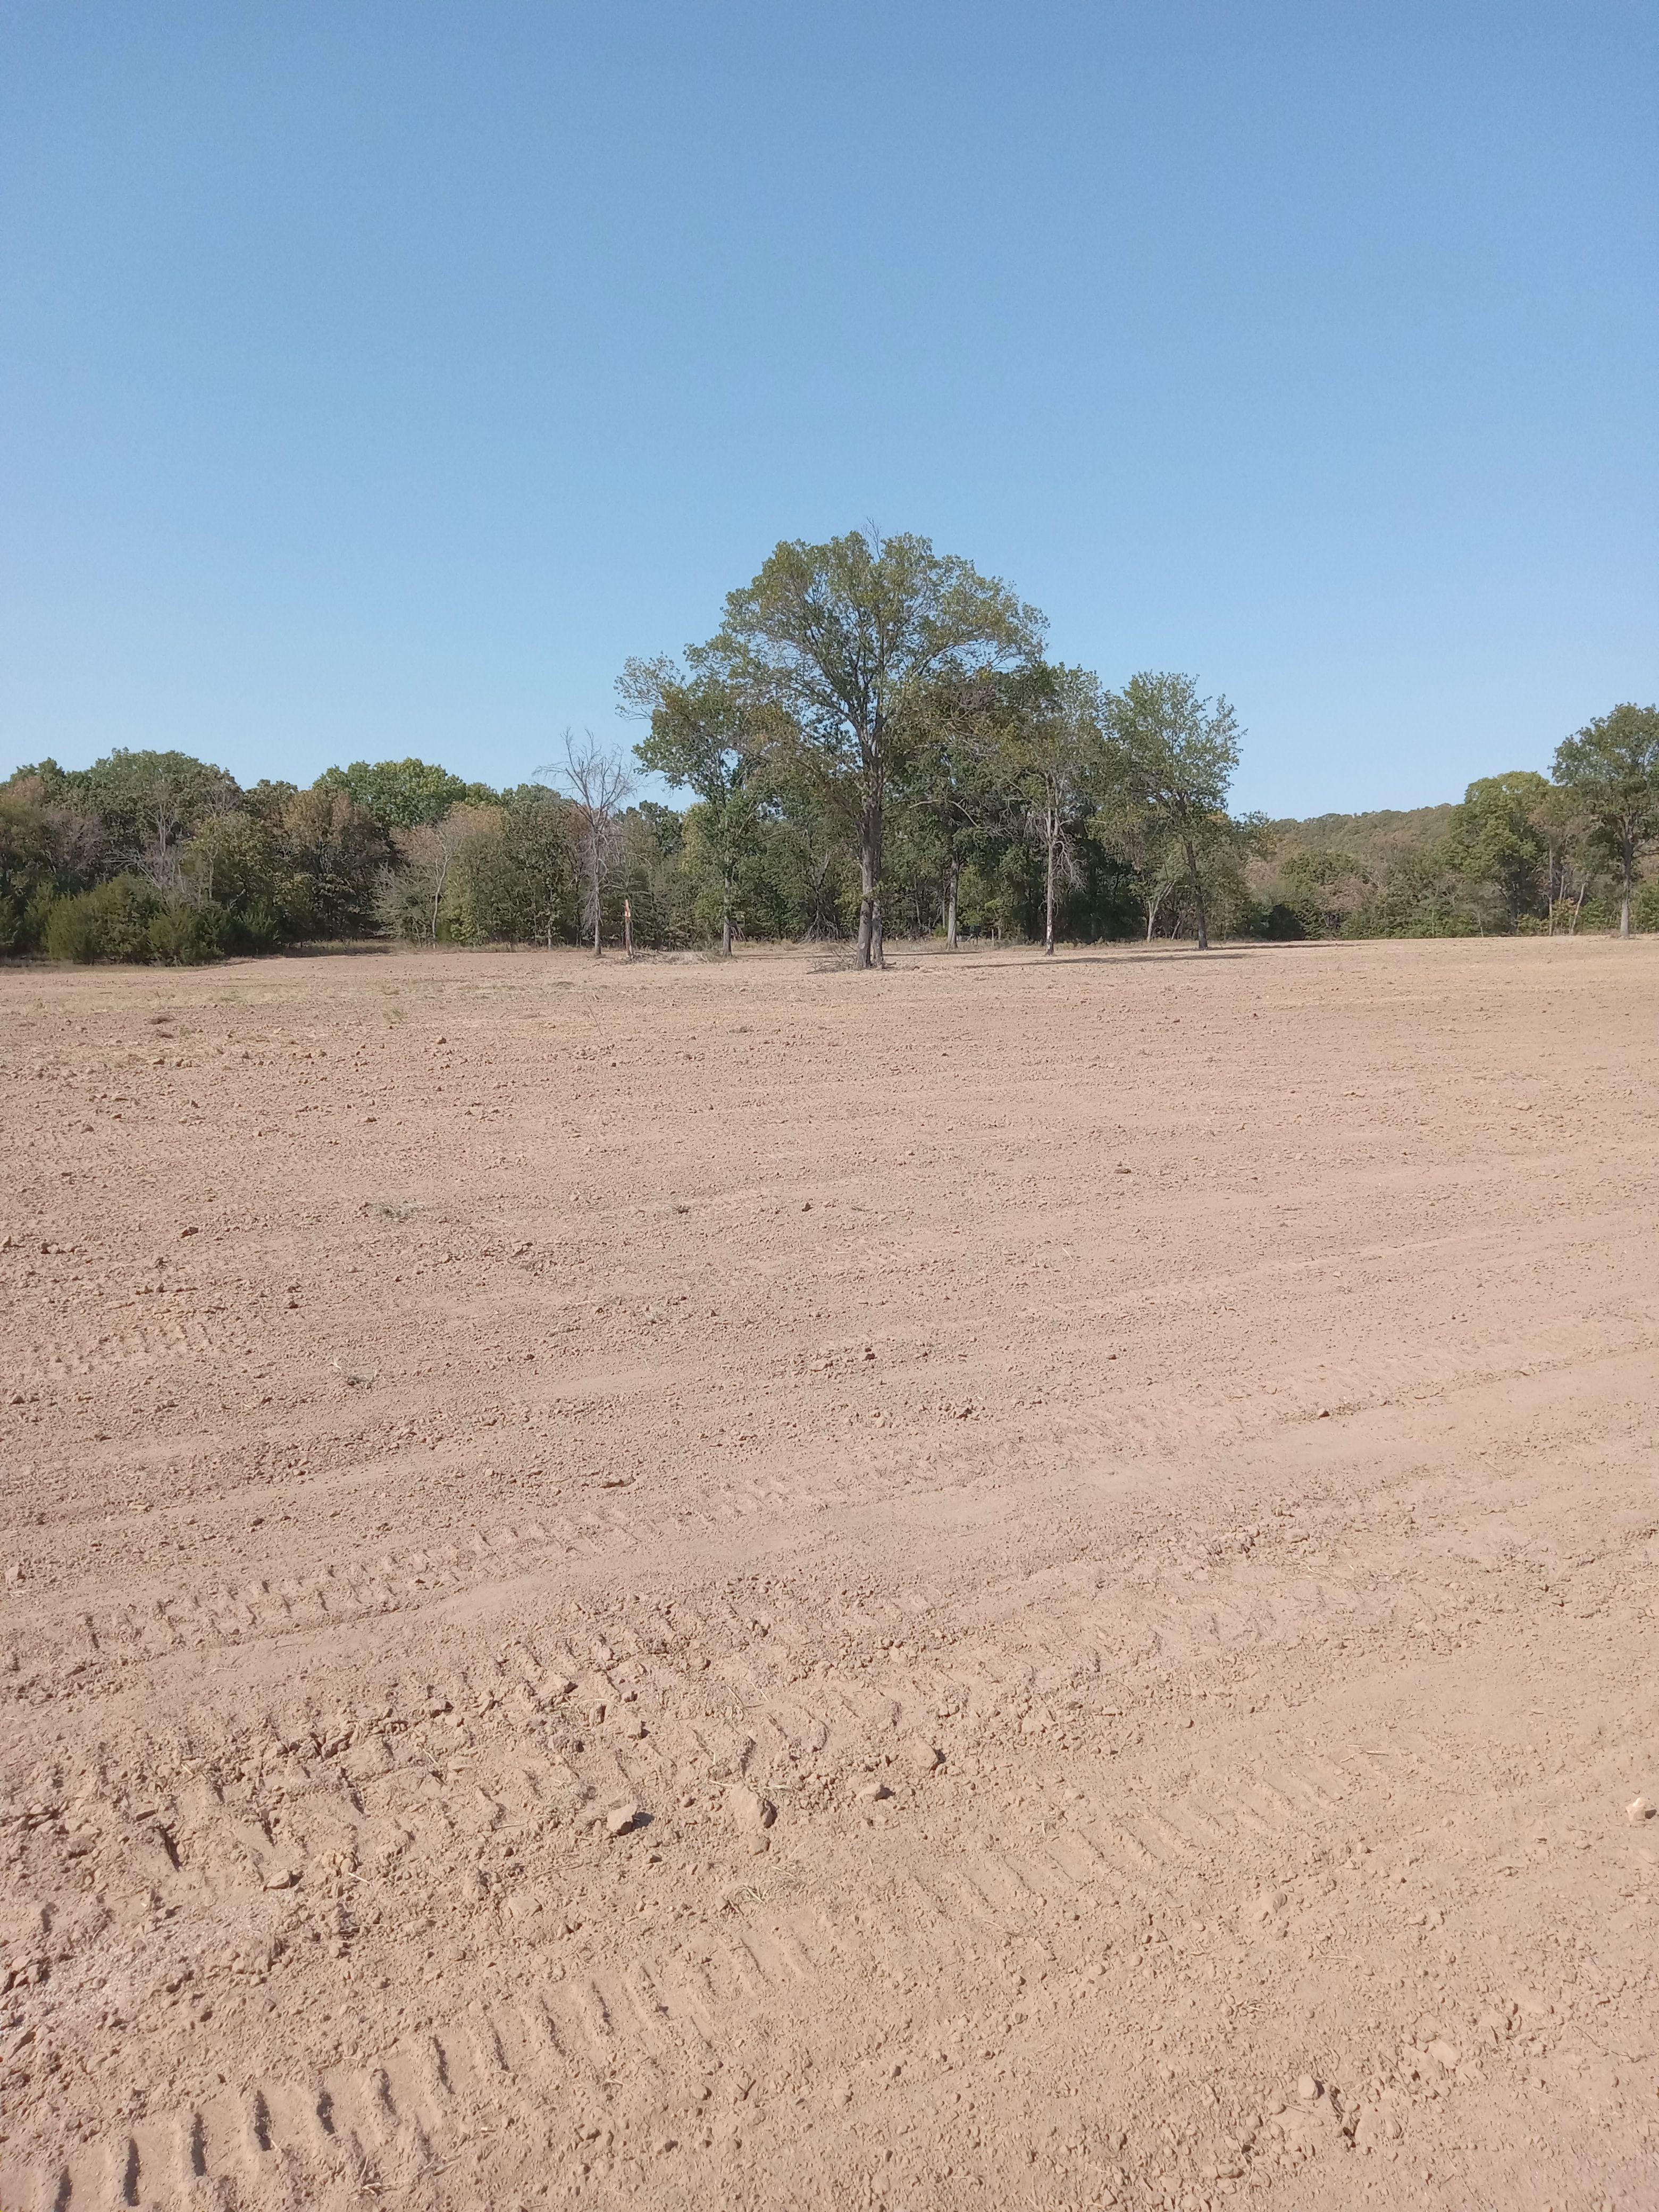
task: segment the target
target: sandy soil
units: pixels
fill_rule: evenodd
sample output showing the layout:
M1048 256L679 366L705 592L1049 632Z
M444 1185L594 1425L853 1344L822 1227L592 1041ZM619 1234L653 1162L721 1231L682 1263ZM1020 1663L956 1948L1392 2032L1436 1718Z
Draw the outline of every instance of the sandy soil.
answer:
M1659 2201L1659 1828L1632 1801L1659 1802L1658 943L1529 941L1060 956L907 955L882 979L781 955L720 966L532 955L353 956L191 972L0 976L4 1626L0 1639L0 2201L4 2206L884 2207L1650 2205Z

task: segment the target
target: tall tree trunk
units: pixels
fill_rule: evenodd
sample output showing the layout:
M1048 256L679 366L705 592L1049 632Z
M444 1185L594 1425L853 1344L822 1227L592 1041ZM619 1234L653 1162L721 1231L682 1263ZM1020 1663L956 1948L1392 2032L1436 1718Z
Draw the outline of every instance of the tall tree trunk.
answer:
M858 951L860 966L883 966L880 890L883 835L882 804L878 797L866 800L860 823L860 894Z
M1196 948L1206 951L1209 948L1206 906L1194 848L1190 842L1183 840L1183 846L1196 912Z
M876 868L875 836L870 813L867 809L861 827L860 857L860 890L857 946L860 966L871 966L874 918Z
M732 955L732 878L729 866L724 866L722 872L722 923L721 951L723 957L730 958Z
M1623 852L1622 894L1620 936L1627 939L1631 934L1631 914L1633 866L1633 845L1626 841Z
M1056 851L1057 840L1054 817L1051 811L1048 823L1047 856L1045 896L1045 956L1052 957L1054 948L1054 919Z
M592 916L592 951L596 957L600 956L602 950L601 940L600 872L599 859L598 841L595 837L591 849L590 862L590 886Z
M946 949L953 952L958 946L958 902L960 860L953 852L948 865L946 884Z

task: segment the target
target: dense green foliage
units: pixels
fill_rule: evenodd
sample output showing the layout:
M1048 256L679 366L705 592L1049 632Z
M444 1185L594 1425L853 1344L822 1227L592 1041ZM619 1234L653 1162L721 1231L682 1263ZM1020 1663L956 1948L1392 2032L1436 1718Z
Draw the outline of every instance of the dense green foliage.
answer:
M1621 933L1630 934L1635 896L1635 869L1640 856L1659 839L1659 708L1625 703L1588 725L1558 747L1554 773L1565 802L1564 819L1576 823L1585 853L1612 865L1617 870L1621 908Z
M442 769L411 757L395 762L354 763L345 769L330 768L319 781L319 787L341 791L386 830L408 829L439 823L455 805L489 804L496 795L485 786L468 782Z
M113 751L82 771L43 760L0 786L0 954L170 963L379 933L412 943L617 944L627 910L638 948L732 946L737 939L849 939L861 962L880 963L886 937L1091 941L1135 935L1301 937L1659 928L1659 881L1642 872L1659 838L1659 709L1622 704L1562 742L1552 778L1519 770L1473 782L1460 805L1292 823L1235 818L1228 799L1241 740L1232 708L1178 673L1142 672L1113 692L1090 672L1045 661L1043 618L1002 585L918 538L869 533L777 547L751 585L729 594L722 629L684 658L630 660L619 683L622 712L644 723L638 763L686 794L685 811L630 799L628 764L587 740L550 780L498 792L415 758L329 769L308 789L268 780L244 790L224 769L175 751Z
M1642 878L1643 861L1659 846L1659 710L1626 704L1565 740L1556 752L1553 778L1522 769L1472 782L1462 804L1417 811L1261 823L1249 885L1269 935L1426 936L1659 929L1659 877Z
M226 951L257 951L297 941L363 934L372 928L380 882L398 857L385 828L326 779L308 791L268 781L244 792L225 771L177 753L115 752L85 771L63 771L52 760L18 770L0 791L0 949L76 959L200 961Z

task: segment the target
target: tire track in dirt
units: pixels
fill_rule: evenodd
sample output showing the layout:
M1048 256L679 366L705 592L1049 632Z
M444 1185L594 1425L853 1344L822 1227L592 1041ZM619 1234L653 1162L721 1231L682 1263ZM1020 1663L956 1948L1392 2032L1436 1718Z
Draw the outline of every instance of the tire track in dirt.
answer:
M451 1771L398 1759L391 1743L417 1724L413 1711L337 1719L310 1780L362 1820L344 1850L355 1861L364 1837L390 1830L401 1865L425 1857L451 1879L474 1852L470 1839L557 1804L568 1816L636 1792L648 1801L681 1785L748 1775L778 1794L787 1818L813 1796L781 1787L803 1752L842 1772L891 1771L891 1746L909 1727L952 1737L946 1772L983 1773L988 1760L1017 1759L1054 1725L1042 1700L1077 1686L1080 1644L1199 1660L1215 1652L1212 1593L1134 1589L1075 1590L1063 1615L1021 1588L1001 1597L1015 1642L963 1663L947 1623L933 1625L950 1664L888 1667L870 1680L815 1661L810 1680L787 1680L811 1650L807 1616L724 1604L684 1608L674 1634L709 1662L692 1671L622 1624L600 1630L609 1672L572 1648L520 1645L492 1670L458 1672L425 1698L426 1720L503 1703L522 1719L568 1707L586 1730L643 1701L646 1732L562 1767L521 1765L516 1805L507 1776L527 1745ZM1105 1766L1096 1788L1112 1787L1110 1814L1060 1803L1042 1842L991 1840L919 1892L932 1899L930 1973L949 1971L940 1931L964 1915L974 1931L960 1954L970 1965L979 1943L1024 1940L1059 1915L1075 1921L1084 1949L1188 1947L1194 1928L1213 1937L1213 1865L1224 1855L1231 1887L1254 1897L1229 1936L1234 1947L1326 1936L1316 1905L1292 1898L1338 1835L1365 1834L1371 1852L1407 1853L1423 1838L1389 1822L1394 1777L1380 1753L1335 1746L1243 1772L1234 1759L1194 1775L1181 1790L1137 1793ZM221 2110L168 2116L156 2136L100 2154L97 2172L150 2172L169 2143L189 2142L204 2175L225 2164L215 2144L255 2142L252 2172L308 2189L349 2171L416 2174L440 2163L471 2120L520 2109L526 2095L467 2060L392 2051L330 2088L339 2112L356 2114L331 2166L313 2140L316 2094L289 2084L260 2087L266 2118L250 2123ZM650 2080L653 2109L661 2105L666 2049L645 2032L665 2020L691 2021L705 2051L727 2052L710 1985L657 1958L639 1960L632 1982L588 1982L548 2003L549 2032L562 2051L579 2029L590 2050L615 2048L625 2073ZM259 1830L225 1807L177 1850L180 1875L240 1860L244 1890L267 1892L282 1836L304 1831L304 1818ZM913 1911L839 1932L830 1949L900 1958L915 1947ZM1407 1738L1389 1749L1415 1762L1419 1786L1456 1795L1443 1743ZM728 1954L731 1982L759 2002L769 1988L764 1971ZM70 2179L83 2201L149 2201L106 2194L90 2169ZM1271 1638L1288 1616L1270 1606L1255 1613ZM509 2049L509 2031L491 2024L488 2048ZM1230 1592L1241 1633L1252 1611ZM527 2094L550 2109L545 2081ZM1059 1654L1072 1663L1045 1678ZM900 1787L917 1799L927 1782Z
M264 1007L332 1103L401 1101L396 1138L261 1107L269 1149L193 1127L188 1185L159 1154L116 1241L58 1167L51 1086L21 1092L50 1219L16 1264L24 1376L0 1670L0 2202L454 2206L522 2203L796 2205L1415 2202L1421 2176L1531 2208L1581 2174L1636 2203L1651 2192L1653 1832L1626 1819L1659 1739L1642 1664L1656 1615L1646 1052L1626 1016L1633 969L1549 948L1393 948L1146 970L1126 957L1060 970L847 980L583 971L574 1033L608 1064L576 1066L550 993L469 957L422 969L407 1024L362 1030L363 993L274 975ZM207 1186L220 1194L191 1266L223 1275L160 1313L105 1312L109 1285L196 1221ZM1137 1112L1114 1123L1108 1036L1146 1050ZM515 1158L438 1100L511 1108ZM689 1081L725 1115L718 1148L677 1107ZM617 1044L635 1110L624 1139L612 1126ZM272 1053L231 1007L221 1042ZM134 979L94 978L115 1023ZM992 1061L962 1069L964 1021Z

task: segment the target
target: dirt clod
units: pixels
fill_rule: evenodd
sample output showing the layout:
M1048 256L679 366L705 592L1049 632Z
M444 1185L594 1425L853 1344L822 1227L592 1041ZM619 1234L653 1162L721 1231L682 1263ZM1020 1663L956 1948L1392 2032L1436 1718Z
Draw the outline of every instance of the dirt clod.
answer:
M771 1826L776 1817L775 1807L754 1789L744 1784L732 1784L726 1792L726 1806L729 1819L740 1833L756 1834Z

